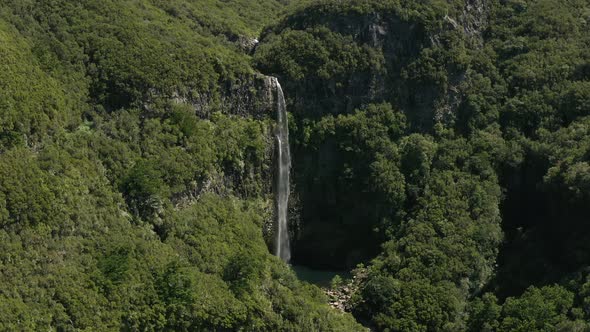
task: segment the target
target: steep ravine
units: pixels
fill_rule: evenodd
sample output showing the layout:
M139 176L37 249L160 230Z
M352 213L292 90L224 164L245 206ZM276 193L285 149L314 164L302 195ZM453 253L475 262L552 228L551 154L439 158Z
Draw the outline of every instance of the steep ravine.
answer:
M413 72L424 56L450 46L446 40L451 35L468 36L468 43L481 46L481 32L487 23L488 9L483 1L470 1L454 20L448 16L441 18L442 25L434 30L419 19L408 20L395 11L381 10L367 12L332 8L328 11L323 5L311 6L293 14L277 25L267 29L256 49L254 58L261 72L279 77L286 93L289 111L293 114L292 133L293 169L292 183L294 190L292 203L293 263L315 268L331 270L349 270L359 263L368 261L379 253L384 236L377 231L384 213L391 213L376 205L383 205L375 195L366 189L366 180L346 181L346 172L368 172L360 160L356 166L350 163L351 154L341 149L341 138L332 137L310 142L306 126L327 116L349 115L370 104L389 103L405 114L410 131L431 132L435 123L453 123L462 102L461 98L466 79L465 69L451 58L442 60L437 69L444 72L449 79L443 82L431 74L417 74ZM306 58L306 47L311 45L317 49L318 54L330 54L325 59L313 54ZM284 52L281 48L290 49L287 60L271 54ZM288 63L296 63L299 67L292 68ZM327 78L325 71L332 71ZM299 69L302 75L294 75Z

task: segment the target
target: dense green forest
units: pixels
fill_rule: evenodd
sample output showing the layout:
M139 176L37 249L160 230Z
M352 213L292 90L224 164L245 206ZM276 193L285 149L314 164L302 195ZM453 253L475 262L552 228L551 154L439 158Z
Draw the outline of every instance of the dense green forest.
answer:
M272 197L269 193L271 139L268 134L273 116L252 113L259 83L250 60L248 43L287 6L277 1L103 1L2 1L0 4L0 331L122 331L301 330L363 330L350 315L330 309L320 289L299 282L288 266L270 254L263 238L263 226L271 217ZM243 91L243 100L231 96Z
M590 0L91 0L0 0L0 331L450 331L590 331ZM331 308L325 290L298 279L291 266L272 255L275 110L266 74L280 79L289 109L292 174L289 214L293 265L354 273L354 281L334 280L333 290L351 284L344 312Z

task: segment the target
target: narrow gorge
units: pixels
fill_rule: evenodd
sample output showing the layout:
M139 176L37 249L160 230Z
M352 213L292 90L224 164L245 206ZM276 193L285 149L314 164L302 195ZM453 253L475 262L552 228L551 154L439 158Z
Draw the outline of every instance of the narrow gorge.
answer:
M0 331L148 331L152 332L235 331L556 332L590 332L590 24L590 0L2 0L0 6Z

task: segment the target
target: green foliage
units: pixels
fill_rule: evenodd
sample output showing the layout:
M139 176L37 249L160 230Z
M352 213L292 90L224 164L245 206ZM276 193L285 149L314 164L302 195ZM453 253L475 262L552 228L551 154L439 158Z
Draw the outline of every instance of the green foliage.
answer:
M368 105L351 115L327 116L316 122L304 120L296 132L292 130L292 137L300 138L303 148L295 153L301 156L307 156L301 166L304 170L296 181L301 184L302 214L306 221L302 242L302 254L308 257L313 256L316 264L332 264L336 266L343 264L351 267L374 254L377 245L385 236L387 228L398 221L398 214L405 200L404 185L404 178L399 168L399 150L395 142L406 130L405 118L402 113L393 110L390 104ZM356 252L357 257L334 257L333 252ZM319 174L310 181L305 181L306 177L312 174ZM365 208L369 206L375 207L370 213ZM334 230L339 234L334 236Z
M141 212L141 217L148 218L161 209L161 203L165 188L164 182L161 179L161 174L151 165L147 163L139 163L132 168L127 176L123 180L121 191L125 196L131 209L134 213L139 215Z
M207 94L215 101L220 97L218 83L222 81L229 81L251 73L247 58L236 44L254 36L282 6L273 0L262 2L242 10L240 1L223 2L224 10L220 10L221 2L213 0L204 2L175 1L171 2L153 1L136 2L130 1L92 1L81 3L70 3L66 1L41 2L35 1L8 1L2 11L2 16L16 27L20 33L36 47L31 51L38 60L40 68L47 69L48 73L70 89L67 93L79 107L89 95L94 101L109 110L135 105L140 105L158 98L176 95L195 99ZM55 89L55 84L41 77L34 80L40 86L32 91L41 94L51 88ZM46 114L59 106L61 92L43 101L47 106ZM36 62L22 64L19 69L32 71ZM32 88L23 86L18 93L23 93ZM31 57L24 56L21 61L30 61ZM31 102L40 102L36 97ZM41 74L30 72L37 77Z
M289 81L299 82L303 80L336 80L336 85L342 85L350 72L361 72L369 70L376 65L380 65L382 59L368 48L358 46L350 36L345 36L335 33L324 27L319 27L314 29L300 30L287 30L278 35L271 35L266 43L260 46L256 53L256 61L264 72L281 73L287 77Z
M541 286L563 281L563 276L588 266L587 226L589 181L588 117L588 40L589 5L587 1L502 1L467 3L460 1L325 1L303 1L284 20L267 30L254 57L257 68L281 78L294 119L295 182L301 205L301 227L295 247L294 259L327 267L346 267L362 250L381 242L382 247L366 254L365 260L376 255L354 301L354 315L378 330L411 331L449 331L584 330L578 300L551 308L560 296L571 299L568 290ZM385 101L402 116L393 121L373 113ZM513 297L502 303L507 296L521 295L530 284L539 285L518 298ZM402 124L396 133L386 131L396 122ZM500 301L493 294L481 295L484 289L495 291ZM549 307L537 305L544 299Z
M1 224L3 228L7 228L12 225L16 228L32 226L42 222L51 224L52 221L59 220L60 216L59 209L59 202L55 190L50 185L51 178L44 172L40 169L38 164L31 153L25 150L19 149L4 154L0 166L0 190L2 197L1 210L2 220Z
M545 287L541 289L532 288L526 291L520 298L516 299L509 298L504 305L502 315L500 326L500 330L513 331L551 331L559 323L567 319L567 315L573 304L573 294L558 286L553 287Z
M344 189L321 191L324 201L313 208L319 214L331 205L330 215L321 215L323 221L344 211L336 220L352 214L347 208L355 205L355 212L367 217L378 211L396 222L385 222L382 252L373 263L356 299L355 314L380 329L403 330L464 330L468 325L471 330L519 330L500 318L500 304L490 295L469 304L470 319L462 319L469 297L476 297L495 276L494 268L503 236L500 226L501 215L511 242L518 227L526 226L519 240L528 244L527 254L505 259L515 248L507 247L495 285L504 281L517 266L557 233L560 242L545 248L540 262L560 259L548 274L536 269L536 282L550 280L588 264L583 238L588 234L581 217L587 214L588 151L586 142L587 36L588 3L582 0L560 4L549 1L509 1L475 5L479 11L490 10L489 15L478 16L461 2L351 1L306 2L268 32L255 58L260 69L279 75L295 97L290 101L296 117L298 153L305 156L294 166L304 174L298 182L306 196L333 183L345 183ZM406 115L408 126L399 136L391 136L388 146L355 134L365 128L363 122L351 122L349 128L342 119L358 118L358 113L350 114L357 106L386 100ZM354 52L332 46L337 39L351 38L355 45L377 56L360 68L342 57L355 58ZM343 72L333 71L327 78L317 74L316 64L330 64L330 59L353 64ZM382 194L400 197L386 203L396 211L381 210L381 199L362 200L357 197L376 190ZM440 294L440 300L431 300L410 283L421 281L432 297ZM579 324L564 317L559 328L579 328ZM304 228L316 224L311 214L303 214ZM332 191L354 199L330 199ZM501 185L505 188L507 200L501 205ZM357 167L353 160L360 160L371 167ZM304 210L318 198L303 201ZM368 124L369 131L379 135L377 127ZM508 301L503 310L509 311L514 302ZM516 316L520 309L501 315ZM364 225L374 229L375 222ZM381 120L367 119L370 124Z
M248 116L265 91L256 91L254 68L279 77L287 97L294 161L294 201L302 221L295 229L294 260L343 269L364 261L368 266L351 301L354 316L377 331L584 331L590 329L590 288L586 268L589 264L590 148L590 37L588 0L425 1L389 0L256 1L236 0L43 1L5 0L0 12L0 330L141 331L247 330L252 331L362 331L351 315L331 310L321 289L299 282L291 269L268 252L262 230L271 214L272 142L270 115ZM252 39L265 28L258 47ZM278 14L288 7L288 15L279 21Z
M0 142L2 150L6 147L19 146L36 143L59 126L69 125L69 121L75 121L76 116L80 114L80 110L72 110L67 106L66 97L56 80L42 70L40 65L33 55L30 45L8 25L0 20Z
M497 303L498 301L494 295L490 293L486 293L481 298L477 298L469 305L469 311L468 330L473 331L488 332L497 330L499 325L498 320L501 314L502 306Z
M255 118L235 111L225 98L251 98L254 79L246 44L285 7L285 2L209 1L8 1L0 7L0 238L0 330L114 331L287 330L357 331L362 329L349 314L338 313L327 306L327 301L316 287L300 283L287 265L270 255L262 235L262 224L269 216L271 117Z
M562 287L556 286L546 286L541 288L531 287L524 292L521 296L508 298L503 305L498 305L496 297L488 293L478 300L471 306L471 314L469 324L469 331L585 331L590 327L584 322L570 320L576 311L573 307L574 303L574 294Z
M341 287L342 286L344 281L343 281L342 277L339 276L341 275L337 275L331 280L330 285L330 287L333 289L337 289Z
M455 141L442 141L434 158L434 167L421 190L415 191L411 185L408 189L418 195L413 212L409 213L400 226L390 230L392 240L384 244L381 256L374 261L368 277L368 282L363 287L355 309L359 317L372 317L373 324L384 329L417 331L426 330L461 330L461 321L456 319L466 304L462 292L481 289L492 275L492 270L501 236L498 207L500 192L494 178L482 181L479 177L460 170L444 170L444 167L461 164L454 157L452 163L439 164L439 160L451 151L448 146L460 143ZM382 287L394 287L391 292L380 295L382 302L374 302L376 289L381 291Z
M371 102L389 102L405 112L410 127L425 129L432 127L432 115L441 112L449 101L446 95L456 82L460 72L468 67L470 55L467 51L466 38L462 33L443 24L446 14L455 13L463 6L460 1L323 1L305 2L280 23L267 30L254 56L255 65L264 72L280 77L287 91L291 91L295 97L290 102L308 117L316 118L328 114L348 113ZM440 42L432 43L434 37Z

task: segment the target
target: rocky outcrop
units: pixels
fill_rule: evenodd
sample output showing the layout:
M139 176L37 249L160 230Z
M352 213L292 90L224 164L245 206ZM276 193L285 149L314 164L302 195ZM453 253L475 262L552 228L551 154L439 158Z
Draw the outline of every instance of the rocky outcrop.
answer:
M191 105L194 109L197 115L203 118L208 118L213 112L220 111L223 113L235 115L243 117L251 117L259 120L274 116L275 109L272 104L273 97L269 91L272 91L271 83L266 75L259 74L251 74L253 75L244 76L233 81L221 83L219 89L208 93L200 94L190 91L186 93L175 93L172 97L174 102L178 103Z
M459 19L460 25L464 30L465 34L471 37L474 43L480 46L483 45L482 33L487 27L489 23L490 4L488 0L467 0L465 6L465 7Z
M330 306L338 310L345 312L351 312L353 305L352 301L355 294L359 289L361 285L367 278L367 272L366 268L360 267L353 271L353 275L352 279L346 280L341 283L333 285L329 288L325 288L324 291L328 297Z
M259 40L255 38L245 37L246 36L242 36L238 37L236 41L235 41L240 48L241 49L246 53L251 54L255 49L259 42Z
M350 306L350 302L352 295L355 290L352 284L348 284L336 289L325 289L325 293L328 297L330 306L334 308L343 312L349 312L351 308Z

